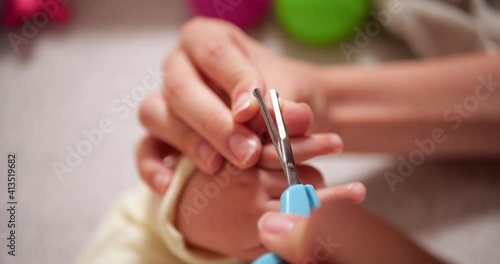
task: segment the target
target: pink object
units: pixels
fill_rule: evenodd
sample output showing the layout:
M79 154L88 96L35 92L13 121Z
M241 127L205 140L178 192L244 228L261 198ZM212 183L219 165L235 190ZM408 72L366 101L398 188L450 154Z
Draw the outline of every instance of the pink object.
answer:
M2 23L8 27L14 27L24 22L22 20L30 20L37 16L45 16L49 20L59 23L67 21L70 15L70 11L68 7L56 0L3 0L3 5Z
M189 0L190 7L194 14L197 15L219 18L229 21L244 29L245 29L257 23L265 14L272 0Z

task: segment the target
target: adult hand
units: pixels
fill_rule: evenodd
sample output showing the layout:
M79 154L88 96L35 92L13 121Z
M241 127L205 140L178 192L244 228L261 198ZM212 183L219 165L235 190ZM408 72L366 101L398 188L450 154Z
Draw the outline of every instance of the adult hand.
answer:
M290 263L416 263L441 263L421 249L407 238L389 225L361 207L350 204L335 198L334 188L330 193L326 188L323 192L327 194L322 200L322 206L311 214L310 218L289 214L284 214L272 212L267 213L260 218L258 225L260 240L267 249L276 253Z
M150 120L146 122L154 125L154 131L159 132L147 136L138 144L136 157L139 173L145 182L157 193L161 195L165 192L173 176L175 167L175 162L180 154L179 151L163 141L165 137L158 137L159 134L168 135L171 128L168 126L170 118L175 118L168 111L165 101L160 95L152 95L143 105L143 109L147 109ZM310 108L304 104L289 103L284 105L283 109L283 114L287 129L291 139L294 155L301 160L306 160L315 156L338 153L342 150L342 141L338 135L330 133L305 135L312 121L312 116ZM280 168L278 156L272 144L269 144L261 149L261 156L258 162L259 165L269 168ZM263 118L259 117L246 124L256 134L263 136L266 130ZM269 139L262 141L265 143L270 143Z
M234 26L219 20L204 18L196 18L186 23L182 30L178 47L168 55L164 63L165 79L163 93L150 96L142 105L140 111L140 120L152 135L171 146L176 150L190 157L203 172L210 174L217 172L226 159L240 168L249 168L257 163L261 154L261 143L256 132L247 126L259 111L258 104L250 92L255 88L260 88L266 96L267 87L278 88L281 98L296 101L304 101L316 78L315 67L275 55ZM312 113L302 103L283 102L286 122L289 129L307 127L312 121ZM158 173L143 175L146 182L153 182L153 175L161 175Z

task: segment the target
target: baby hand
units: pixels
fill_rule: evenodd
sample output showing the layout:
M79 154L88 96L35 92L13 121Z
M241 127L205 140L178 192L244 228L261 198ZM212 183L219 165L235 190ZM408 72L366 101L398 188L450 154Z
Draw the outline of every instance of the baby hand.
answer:
M264 155L259 165L247 170L242 170L227 162L223 169L214 176L207 175L198 170L190 178L179 201L177 212L176 225L184 236L186 242L191 246L206 249L227 256L235 257L244 260L253 260L267 251L258 238L257 225L258 220L265 212L279 212L279 201L281 194L288 186L287 179L280 166ZM355 203L361 202L365 198L366 192L364 186L360 183L352 183L323 190L324 184L322 176L316 169L306 165L297 165L299 175L304 184L312 184L316 189L320 200L326 197L345 200ZM265 145L264 153L271 155L274 145ZM301 147L296 145L297 161L301 161ZM265 159L270 164L262 165Z

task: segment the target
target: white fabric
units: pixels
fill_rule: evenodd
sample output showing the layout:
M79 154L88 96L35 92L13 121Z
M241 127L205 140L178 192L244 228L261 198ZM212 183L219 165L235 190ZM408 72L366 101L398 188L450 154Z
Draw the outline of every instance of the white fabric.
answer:
M195 168L188 159L184 158L178 164L174 178L167 193L162 198L152 192L146 186L141 185L135 190L124 194L112 208L96 231L88 245L76 262L77 264L140 263L163 263L174 264L178 263L201 264L231 264L240 263L238 260L224 257L209 251L187 247L182 235L174 226L178 199L181 195L184 185Z

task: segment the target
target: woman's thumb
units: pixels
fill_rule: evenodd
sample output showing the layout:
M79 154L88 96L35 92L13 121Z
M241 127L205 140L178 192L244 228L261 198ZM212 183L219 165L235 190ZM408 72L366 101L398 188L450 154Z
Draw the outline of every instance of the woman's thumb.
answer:
M333 257L332 254L321 248L323 250L311 250L311 246L316 244L305 233L309 218L297 215L270 212L263 215L258 222L258 227L260 239L266 248L275 253L290 263L330 263L330 261Z

